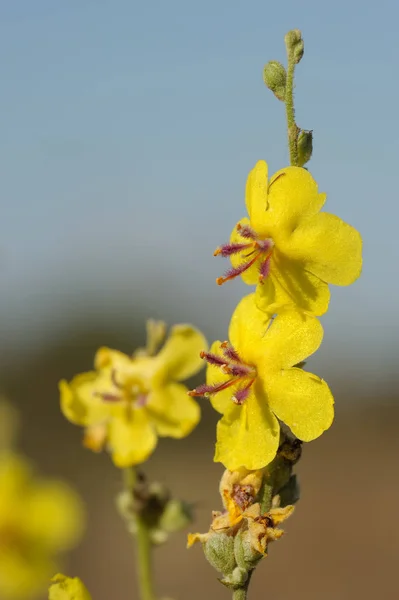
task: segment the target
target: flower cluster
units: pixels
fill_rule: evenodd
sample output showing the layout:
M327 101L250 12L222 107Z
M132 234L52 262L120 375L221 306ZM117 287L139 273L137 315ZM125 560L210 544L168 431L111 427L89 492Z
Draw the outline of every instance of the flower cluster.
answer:
M239 276L249 285L256 284L256 291L245 297L236 308L231 320L228 341L214 343L209 352L204 351L200 354L208 364L206 382L189 393L193 396L206 396L222 417L218 424L215 460L222 462L230 471L240 468L259 469L270 463L275 456L280 442L280 422L285 423L296 437L303 441L314 440L330 427L333 420L333 397L326 383L315 375L303 370L303 362L319 348L324 331L317 317L327 312L330 295L328 284L347 285L356 280L361 270L361 237L355 229L334 215L320 211L326 200L326 195L318 192L318 186L307 169L292 166L282 169L268 180L267 163L259 161L249 175L246 188L246 205L249 217L239 221L232 233L230 242L217 248L215 255L230 258L232 266L216 283L222 284Z

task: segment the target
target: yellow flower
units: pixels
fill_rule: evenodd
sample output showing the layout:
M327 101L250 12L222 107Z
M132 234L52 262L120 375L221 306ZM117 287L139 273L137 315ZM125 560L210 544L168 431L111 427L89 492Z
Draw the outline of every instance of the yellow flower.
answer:
M70 578L60 574L57 574L51 581L51 585L49 589L49 600L91 600L91 596L87 589L79 578Z
M361 270L361 236L355 229L334 215L320 211L325 202L326 195L318 192L317 184L307 170L299 167L288 167L278 171L268 183L268 171L266 162L259 161L249 175L246 187L246 206L250 217L241 220L232 233L230 243L221 246L215 251L215 255L230 256L233 267L224 276L217 279L219 285L240 275L246 284L257 284L257 304L263 310L273 315L281 306L294 305L316 315L323 315L328 308L330 294L328 283L342 286L351 284L359 277Z
M67 485L55 480L37 479L28 463L22 457L9 453L1 453L0 458L0 599L5 600L21 600L32 597L46 588L49 579L56 569L55 557L58 553L66 551L76 544L81 535L83 527L83 511L78 497Z
M71 422L86 428L84 444L91 449L99 451L106 445L116 466L125 467L141 463L147 459L156 447L158 436L180 438L187 436L200 420L200 411L197 403L187 396L187 387L179 382L195 374L202 366L200 351L206 344L206 340L200 332L191 326L182 324L173 327L168 339L158 354L153 355L161 340L161 328L151 321L148 326L149 338L146 350L140 350L132 357L115 350L100 347L95 358L95 371L78 375L69 383L60 381L61 405L63 413Z
M333 398L328 386L322 379L295 366L317 350L322 340L323 330L317 318L293 310L285 311L272 320L256 306L253 293L241 301L233 314L229 330L230 342L214 342L209 353L202 353L208 363L207 382L189 393L194 396L202 395L209 397L214 408L223 415L217 426L217 438L215 461L221 462L230 470L235 470L242 466L251 470L260 469L273 460L278 449L280 428L278 419L288 425L296 437L303 441L310 441L320 436L323 431L329 428L333 420Z

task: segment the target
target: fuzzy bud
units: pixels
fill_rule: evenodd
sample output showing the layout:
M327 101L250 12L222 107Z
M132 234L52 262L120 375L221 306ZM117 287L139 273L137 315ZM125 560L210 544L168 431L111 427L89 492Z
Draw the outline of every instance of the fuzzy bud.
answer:
M255 568L258 563L264 556L253 547L253 543L249 531L240 531L235 538L234 545L234 551L237 563L237 565L247 572Z
M220 572L226 577L232 574L236 566L234 554L234 538L223 533L212 534L203 545L205 555L208 561L216 570Z
M285 36L285 42L288 53L292 55L295 63L298 64L302 58L304 53L304 43L300 29L295 29L288 32Z
M264 82L266 86L270 89L279 100L285 101L286 87L286 71L284 67L280 62L276 61L270 61L264 66L263 76Z
M310 159L312 155L313 147L313 132L311 131L301 130L298 137L297 147L298 149L298 166L303 167Z

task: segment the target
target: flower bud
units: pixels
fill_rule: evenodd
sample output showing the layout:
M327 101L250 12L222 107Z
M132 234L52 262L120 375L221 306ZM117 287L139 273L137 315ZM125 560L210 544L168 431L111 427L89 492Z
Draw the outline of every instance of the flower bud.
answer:
M285 36L285 42L288 54L292 54L295 64L298 64L302 58L304 53L304 43L300 29L295 29L288 32Z
M312 155L313 147L313 132L311 131L301 130L299 134L297 143L298 155L298 166L303 167L310 159Z
M279 100L285 101L286 85L286 71L284 67L280 62L276 61L270 61L264 66L263 76L264 82L267 87L272 91Z
M234 551L237 563L237 565L247 572L255 568L258 562L265 556L254 548L249 530L246 531L240 531L235 538L234 545Z
M234 538L224 533L212 534L203 545L205 555L208 561L217 571L221 572L225 577L232 573L236 566L234 554Z

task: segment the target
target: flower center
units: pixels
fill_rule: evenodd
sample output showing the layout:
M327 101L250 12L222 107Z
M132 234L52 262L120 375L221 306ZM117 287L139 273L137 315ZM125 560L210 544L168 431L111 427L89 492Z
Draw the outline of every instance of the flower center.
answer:
M95 392L95 395L101 397L103 401L112 403L119 402L124 402L131 406L142 407L147 404L148 391L142 379L135 376L120 377L117 371L114 368L111 372L111 382L112 386L110 391L104 392Z
M220 384L210 385L204 383L188 393L191 396L203 396L208 397L234 386L236 390L232 396L233 402L238 405L242 405L249 395L251 386L252 386L257 376L257 372L255 367L244 362L240 357L237 351L227 342L223 342L220 347L221 349L221 355L205 352L201 352L200 356L209 364L218 367L226 375L230 375L230 378Z
M246 271L259 260L259 282L262 283L265 278L269 275L270 267L270 261L274 245L272 238L261 239L256 232L248 225L243 225L239 222L236 227L240 236L248 242L236 243L229 243L218 247L214 252L214 256L220 255L223 257L228 257L239 254L242 252L247 252L241 255L243 262L239 265L228 270L224 276L217 278L216 283L220 285L242 274Z

